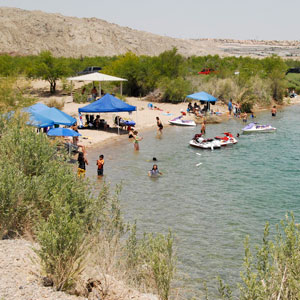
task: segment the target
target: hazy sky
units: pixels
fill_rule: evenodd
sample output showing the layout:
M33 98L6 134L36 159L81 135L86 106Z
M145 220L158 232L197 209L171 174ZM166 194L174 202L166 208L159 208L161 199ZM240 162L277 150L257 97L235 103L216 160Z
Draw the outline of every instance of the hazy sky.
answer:
M263 39L300 40L300 0L72 0L0 0L0 6L16 7L31 10L41 10L47 12L60 13L67 16L88 17L95 17L124 26L168 36L184 38L224 38L247 39Z

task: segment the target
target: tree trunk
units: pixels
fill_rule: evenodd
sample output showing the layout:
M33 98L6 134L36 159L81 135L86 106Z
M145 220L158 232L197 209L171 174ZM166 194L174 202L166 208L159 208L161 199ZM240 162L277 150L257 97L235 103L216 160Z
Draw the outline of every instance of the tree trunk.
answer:
M56 92L56 81L50 81L50 93L53 94Z

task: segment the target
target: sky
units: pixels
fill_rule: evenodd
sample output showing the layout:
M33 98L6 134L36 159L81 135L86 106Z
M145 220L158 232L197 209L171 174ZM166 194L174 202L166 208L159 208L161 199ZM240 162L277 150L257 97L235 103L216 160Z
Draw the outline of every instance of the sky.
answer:
M270 40L300 40L300 0L0 0L0 6L16 7L29 10L39 10L52 13L60 13L67 16L86 17L94 17L123 26L167 36L182 38L224 38Z

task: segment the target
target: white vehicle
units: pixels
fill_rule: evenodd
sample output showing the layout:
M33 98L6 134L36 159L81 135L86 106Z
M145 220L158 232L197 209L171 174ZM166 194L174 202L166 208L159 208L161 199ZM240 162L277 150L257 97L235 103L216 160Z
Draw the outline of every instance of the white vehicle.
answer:
M229 132L225 132L224 135L226 136L216 136L215 139L216 140L220 141L222 147L223 146L233 145L239 142L236 140L238 139L234 138L234 136Z
M184 116L180 116L178 117L177 117L169 121L169 123L173 125L184 126L196 126L196 125L195 121L191 120L182 120L182 117Z
M256 123L251 123L242 129L243 133L266 133L273 132L277 129L276 128L271 126L272 125L263 125Z
M210 149L212 150L221 148L221 143L219 140L211 139L204 139L201 134L196 134L194 138L189 142L190 146L199 148L204 149Z

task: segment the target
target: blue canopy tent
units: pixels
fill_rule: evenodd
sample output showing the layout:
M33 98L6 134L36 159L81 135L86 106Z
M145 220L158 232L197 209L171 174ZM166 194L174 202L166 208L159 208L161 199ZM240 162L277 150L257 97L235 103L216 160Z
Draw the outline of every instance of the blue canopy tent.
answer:
M29 112L29 120L27 123L27 124L35 127L40 128L50 127L54 125L54 122L46 117L35 112Z
M63 125L70 126L76 123L76 119L54 107L49 107L43 104L39 103L38 103L24 109L22 110L29 113L32 115L37 113L41 116L43 116L48 119L53 121L53 124L58 125Z
M208 110L210 109L210 104L215 104L218 99L211 95L203 91L201 92L195 93L187 96L187 98L194 99L202 102L206 102Z
M137 111L136 106L134 106L130 105L115 97L109 94L107 94L98 100L84 107L78 109L79 113L104 113L123 112L128 112ZM119 132L119 127L118 129L118 134Z

